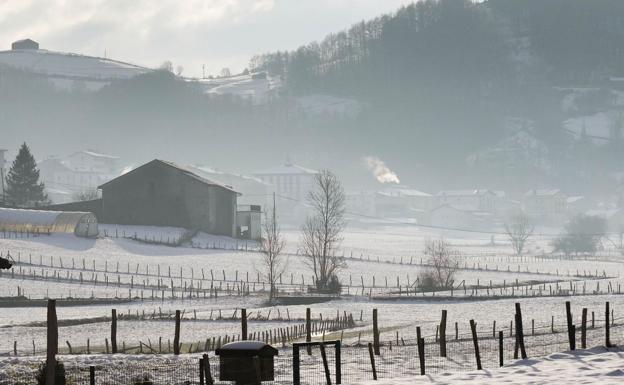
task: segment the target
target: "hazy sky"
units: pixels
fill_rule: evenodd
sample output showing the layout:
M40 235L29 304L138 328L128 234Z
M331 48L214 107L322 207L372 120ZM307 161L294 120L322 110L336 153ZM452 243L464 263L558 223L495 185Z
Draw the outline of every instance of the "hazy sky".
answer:
M28 37L40 42L41 48L103 57L106 49L107 57L157 68L165 59L182 66L186 76L201 76L203 63L206 67L206 74L216 74L224 67L230 67L233 72L244 68L253 54L295 48L310 41L322 39L327 33L341 30L359 21L371 18L383 13L392 12L402 5L410 3L414 0L45 0L0 0L0 49L9 49L12 41Z

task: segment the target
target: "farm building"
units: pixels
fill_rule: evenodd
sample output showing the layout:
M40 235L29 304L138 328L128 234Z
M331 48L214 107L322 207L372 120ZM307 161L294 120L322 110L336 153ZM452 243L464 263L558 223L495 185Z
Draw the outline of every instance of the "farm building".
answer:
M34 50L38 50L39 48L39 44L35 41L31 39L21 39L23 40L19 40L12 43L11 48L13 50L28 50L26 49Z
M6 208L0 208L0 231L5 232L54 233L67 233L74 234L81 237L94 237L98 235L98 223L94 214L87 212L47 211L37 210L16 209Z
M189 170L170 162L156 159L110 181L100 186L102 193L102 215L101 222L134 225L171 226L204 231L211 234L236 237L237 198L239 194L230 187L204 178Z
M242 205L238 206L237 215L237 225L239 238L243 239L260 240L262 235L261 222L262 213L261 210L261 206L257 205Z

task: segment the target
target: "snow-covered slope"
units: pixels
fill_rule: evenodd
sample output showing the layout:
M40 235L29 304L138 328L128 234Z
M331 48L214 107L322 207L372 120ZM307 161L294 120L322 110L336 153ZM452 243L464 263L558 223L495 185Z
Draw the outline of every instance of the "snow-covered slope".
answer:
M279 78L264 76L255 76L251 74L211 79L201 79L197 81L204 86L207 93L218 95L233 95L250 100L255 104L259 104L264 102L268 99L272 92L276 90L281 86L281 82Z
M12 50L0 52L0 63L11 67L23 69L36 73L56 77L79 78L93 80L127 79L131 77L151 71L150 69L143 67L110 59L76 54L51 51L41 49L37 50L27 49L29 50Z

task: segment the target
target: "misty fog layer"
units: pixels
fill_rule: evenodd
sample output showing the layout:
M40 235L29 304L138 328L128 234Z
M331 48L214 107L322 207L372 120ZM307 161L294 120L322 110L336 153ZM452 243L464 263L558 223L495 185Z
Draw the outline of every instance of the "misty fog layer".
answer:
M624 3L616 1L519 1L495 0L476 4L466 1L424 1L362 23L290 52L259 54L250 59L251 73L265 73L280 83L261 102L236 92L210 93L202 82L179 77L165 70L153 71L128 79L111 81L97 90L89 90L76 78L71 87L60 89L48 76L9 66L0 68L0 122L3 148L15 149L23 140L29 143L38 159L89 148L121 157L128 164L137 164L155 158L210 165L233 171L251 172L289 160L315 168L332 167L350 188L375 184L384 167L370 163L385 162L390 183L399 181L427 191L459 187L503 189L518 193L537 187L558 187L577 193L600 194L614 190L614 176L622 170L623 150L621 110L624 98L622 76L624 27L619 21Z

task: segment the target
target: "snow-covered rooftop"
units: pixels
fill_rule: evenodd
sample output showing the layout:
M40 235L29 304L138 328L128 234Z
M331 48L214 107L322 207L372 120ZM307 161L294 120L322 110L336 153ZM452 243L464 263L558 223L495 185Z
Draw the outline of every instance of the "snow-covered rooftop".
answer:
M468 189L464 190L443 190L439 192L438 192L437 196L479 196L489 194L495 195L491 190L485 189L475 189L471 190Z
M395 196L416 197L431 197L432 195L428 193L407 187L408 186L393 186L378 192L378 194L388 196Z
M306 174L310 175L319 173L318 171L310 169L291 163L285 163L285 164L267 169L260 172L256 172L255 175L281 175Z
M560 194L562 192L558 189L533 189L535 190L530 190L524 194L526 195L524 196L552 196Z
M98 190L110 183L114 183L117 181L130 175L136 171L147 165L155 162L174 168L188 176L208 185L219 186L226 189L234 192L238 194L232 187L223 184L203 177L188 169L173 162L159 159L155 159L122 175L99 186L98 185Z

